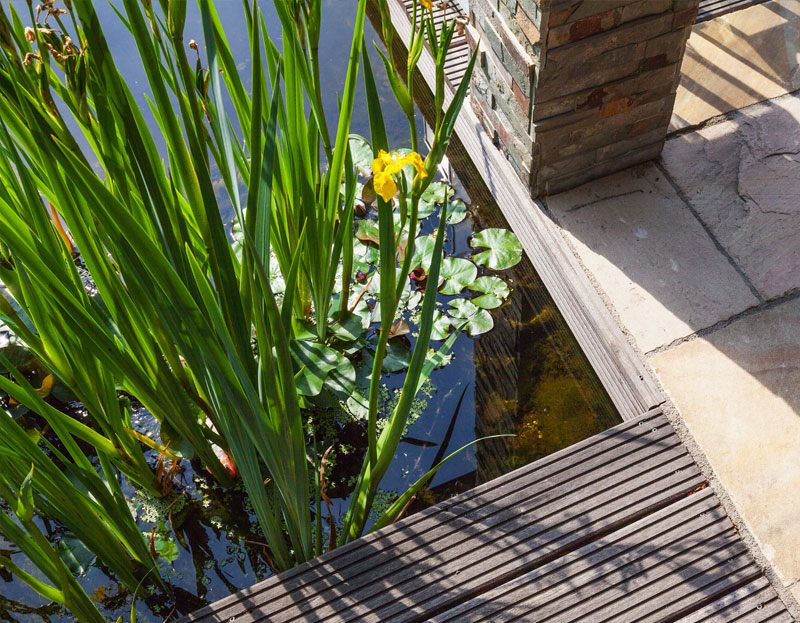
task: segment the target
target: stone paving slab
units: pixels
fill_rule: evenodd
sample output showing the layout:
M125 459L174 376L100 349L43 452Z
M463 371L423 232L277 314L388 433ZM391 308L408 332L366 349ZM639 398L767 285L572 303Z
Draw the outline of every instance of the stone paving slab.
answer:
M642 351L647 352L713 324L758 303L745 282L718 248L657 167L651 164L627 170L548 198L547 205L559 220L564 232L585 265L611 300L625 326L631 333Z
M796 298L740 319L704 338L697 338L654 356L649 360L671 398L767 557L788 586L800 579L800 405L800 299Z
M662 155L667 171L682 190L700 217L765 299L778 297L800 285L800 142L800 94L791 94L743 110L733 118L672 139L667 142Z
M681 70L681 78L670 126L671 130L697 125L715 116L800 89L800 0L772 0L764 4L733 12L717 19L695 25L689 38Z

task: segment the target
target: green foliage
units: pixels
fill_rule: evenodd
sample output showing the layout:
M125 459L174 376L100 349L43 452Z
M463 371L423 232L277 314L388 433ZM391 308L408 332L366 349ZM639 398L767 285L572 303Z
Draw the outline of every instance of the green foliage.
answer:
M161 15L147 3L123 0L120 7L146 72L160 136L152 135L115 63L91 2L72 3L69 29L56 14L58 30L35 29L30 43L0 8L0 26L8 30L0 56L0 277L0 317L33 360L84 404L96 426L84 426L48 404L18 369L3 361L12 378L0 377L0 390L45 419L67 452L42 439L32 440L7 413L0 414L1 497L14 501L21 521L35 511L56 518L133 591L141 579L133 569L156 570L149 543L136 528L117 480L117 469L153 497L167 493L164 480L143 460L142 443L171 459L178 458L133 429L128 394L153 413L173 447L200 459L223 486L233 479L218 455L228 455L245 487L276 567L284 570L325 550L320 525L322 455L305 408L344 400L365 419L369 447L336 540L340 545L363 534L377 493L409 422L421 387L464 329L475 335L492 328L488 308L508 295L506 284L480 281L475 262L502 269L516 253L508 234L475 237L488 249L474 259L443 257L447 227L465 219L466 207L446 184L434 181L466 94L465 85L435 120L431 150L424 161L418 156L412 75L426 39L435 53L439 78L454 24L436 33L432 14L418 7L402 75L392 55L383 57L393 91L408 118L412 152L390 152L377 89L363 37L366 0L359 0L336 125L329 125L322 105L319 64L320 0L274 4L281 24L281 51L268 36L259 6L247 3L252 72L247 89L239 74L212 0L198 0L207 54L192 67L183 42L184 6L164 0ZM80 573L90 556L66 545L55 563L50 549L31 558L57 586L64 568ZM372 143L349 133L358 74L364 75ZM388 414L380 411L383 371L405 375ZM374 158L403 162L398 171L384 171L383 182L395 187L394 197L379 196ZM179 551L163 529L148 536L157 555L170 561ZM481 282L484 294L472 303L461 297L450 302L449 317L436 309L438 295L458 296ZM220 202L229 201L236 215L231 246L220 212ZM78 441L92 446L100 460L99 473L78 449ZM378 519L379 526L393 521L402 508L390 503ZM434 234L421 234L423 220L439 215ZM26 481L20 466L32 464L43 477ZM375 212L355 218L357 197ZM404 495L411 496L432 477L437 465ZM70 128L77 128L90 145L83 153ZM412 343L404 315L413 316L417 331ZM408 275L419 266L424 273L412 287ZM441 107L445 95L443 78L434 94ZM168 158L162 162L156 146L164 141ZM37 538L29 535L11 530L11 540ZM444 340L436 352L429 350L430 339ZM392 30L383 2L384 33Z
M83 623L104 623L105 619L82 589L73 575L73 571L62 559L33 521L33 491L35 483L40 479L35 475L35 468L31 467L24 478L19 489L10 485L4 474L0 473L0 497L4 498L14 510L18 523L4 513L0 513L0 533L14 543L45 577L45 581L38 579L21 568L8 558L0 554L0 564L47 600L65 605Z
M514 233L508 230L495 228L489 228L477 233L472 239L471 243L474 248L485 248L472 258L478 264L485 265L490 268L497 270L507 269L515 265L522 259L522 247Z

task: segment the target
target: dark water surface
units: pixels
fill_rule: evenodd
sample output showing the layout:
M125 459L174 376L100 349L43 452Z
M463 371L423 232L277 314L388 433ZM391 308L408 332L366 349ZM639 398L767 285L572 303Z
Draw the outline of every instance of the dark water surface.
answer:
M492 312L496 328L475 338L463 335L455 342L453 362L432 374L430 388L390 470L381 486L383 499L388 501L450 452L479 437L509 432L516 435L473 445L445 466L413 504L415 511L568 446L620 422L618 414L527 258L514 268L497 273L513 287L509 300ZM148 535L153 528L172 534L180 553L165 571L174 588L173 596L140 595L137 604L140 622L170 620L271 575L258 530L242 490L222 491L200 470L187 469L181 476L181 493L164 501L151 501L132 491L142 531ZM325 0L322 43L327 110L336 110L336 93L343 85L354 17L354 3L349 0ZM0 621L72 621L72 617L59 606L51 605L0 568ZM483 188L461 187L457 193L469 204L469 219L449 228L446 250L449 255L470 257L469 236L485 227L508 227L501 214ZM107 5L97 2L97 8L111 45L135 95L145 108L146 79L130 36ZM111 621L121 614L128 621L131 597L116 581L95 565L81 581ZM250 73L242 4L236 0L216 2L244 76ZM394 103L376 53L373 65L386 103L384 110L393 148L408 146L406 119ZM345 484L350 467L360 465L365 434L357 425L342 430L343 441L353 446L350 457L342 456L337 464L338 480ZM360 91L354 115L352 132L368 135L366 104ZM196 9L187 18L186 39L203 39ZM35 574L12 546L0 538L0 552ZM272 37L280 33L269 3L264 2ZM333 502L335 515L346 507L344 485ZM41 524L54 541L60 539L61 530L50 522ZM389 390L402 384L402 372L386 377ZM367 43L378 38L367 23ZM25 3L16 0L11 4L26 12ZM147 427L149 415L141 412L141 424Z

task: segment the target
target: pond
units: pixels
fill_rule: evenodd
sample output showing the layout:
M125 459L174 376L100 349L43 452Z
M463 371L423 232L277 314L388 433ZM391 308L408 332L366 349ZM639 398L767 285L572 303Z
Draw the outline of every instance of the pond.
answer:
M400 445L398 456L381 484L381 495L388 501L451 452L476 439L496 434L513 434L473 444L446 464L413 502L410 513L566 447L621 421L617 412L527 258L512 268L499 272L511 290L503 305L489 311L495 328L474 337L464 333L454 342L450 364L434 371L415 404L415 417ZM165 574L171 584L171 594L138 595L137 604L139 621L169 621L271 575L268 557L243 489L224 490L217 486L200 465L191 465L179 476L177 492L160 501L130 487L126 488L143 534L155 532L159 545L171 560ZM333 108L346 71L343 60L350 43L354 13L352 3L341 0L324 0L324 24L321 44L327 108ZM467 218L448 227L445 249L449 257L468 258L475 252L469 242L476 231L508 225L484 188L462 187L457 169L448 180L467 207ZM72 621L68 611L48 603L0 566L0 621ZM339 420L337 435L342 448L333 464L331 478L332 511L336 516L347 506L347 484L360 467L366 442L365 428L356 421ZM131 596L116 579L75 548L75 569L86 571L80 581L110 621L129 616ZM108 5L98 4L102 22L133 91L145 110L146 80L129 36ZM243 76L249 75L247 35L236 36L245 20L240 2L217 3ZM391 146L406 147L405 119L393 100L377 54L373 64L384 99ZM368 136L367 106L360 89L351 131ZM52 541L69 539L61 527L43 519L39 524ZM15 548L0 537L0 552L30 570ZM186 35L201 40L199 19L195 11L187 20ZM384 376L387 396L402 383L402 371ZM150 414L139 408L134 424L143 429L153 428ZM276 19L265 2L270 32L279 32ZM81 406L71 402L60 406L80 418ZM371 26L367 24L366 41L379 39ZM493 276L495 272L481 267L480 276ZM12 4L27 12L25 2L14 0ZM434 224L426 222L424 233L432 232ZM454 297L441 296L443 305ZM405 338L412 344L413 333Z

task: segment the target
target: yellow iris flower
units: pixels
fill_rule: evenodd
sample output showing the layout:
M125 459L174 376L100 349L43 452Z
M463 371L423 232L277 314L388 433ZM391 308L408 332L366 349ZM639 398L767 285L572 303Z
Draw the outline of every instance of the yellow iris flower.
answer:
M420 2L424 8L430 11L432 10L432 0L420 0Z
M401 155L397 152L389 153L381 149L378 156L372 161L373 185L375 192L385 201L390 201L398 191L393 175L401 172L406 165L413 165L420 177L424 178L428 175L421 157L418 153L412 152L406 155Z

